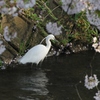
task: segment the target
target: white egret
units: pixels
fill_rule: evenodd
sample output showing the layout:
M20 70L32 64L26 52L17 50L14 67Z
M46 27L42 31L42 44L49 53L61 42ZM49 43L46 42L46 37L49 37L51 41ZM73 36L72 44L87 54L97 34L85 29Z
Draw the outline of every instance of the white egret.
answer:
M44 60L44 59L48 53L51 47L51 43L50 40L54 40L55 39L54 35L51 34L49 35L42 40L46 39L46 46L42 44L39 44L31 48L19 61L19 62L23 64L30 63L34 63L38 64L39 62Z

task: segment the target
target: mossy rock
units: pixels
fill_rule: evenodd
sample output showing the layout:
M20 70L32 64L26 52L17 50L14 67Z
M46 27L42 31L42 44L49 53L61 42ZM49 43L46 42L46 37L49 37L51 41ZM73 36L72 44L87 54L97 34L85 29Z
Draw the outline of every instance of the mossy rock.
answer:
M40 34L32 33L32 27L34 26L34 22L30 23L27 22L27 21L20 17L14 17L7 15L5 16L3 16L1 23L3 29L7 26L9 27L9 31L11 34L15 32L17 32L17 37L13 39L10 41L6 41L2 35L2 40L6 48L5 52L0 55L1 56L0 58L5 62L9 64L9 62L17 56L21 54L19 54L21 49L24 53L25 49L30 48L35 45L39 43L40 43L41 39L43 39L43 38ZM24 47L21 47L22 46Z

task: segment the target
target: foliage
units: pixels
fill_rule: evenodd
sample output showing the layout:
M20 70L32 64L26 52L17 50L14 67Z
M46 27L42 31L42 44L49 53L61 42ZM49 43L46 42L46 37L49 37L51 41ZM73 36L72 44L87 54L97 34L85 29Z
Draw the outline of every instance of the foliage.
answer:
M76 28L78 32L75 33L74 36L75 39L79 39L83 41L84 42L92 42L92 40L93 36L97 36L98 34L98 32L96 28L91 26L89 22L87 20L85 16L85 13L83 12L80 13L75 15L75 30Z
M26 48L23 42L21 44L20 42L19 49L19 54L22 55L23 55Z
M81 13L76 14L73 16L66 17L66 20L68 20L64 26L64 29L66 33L68 41L74 40L75 41L80 40L78 41L89 43L93 42L92 41L93 36L98 36L99 35L98 32L97 28L91 25L88 21L85 15L87 13L83 12L79 12Z
M19 2L19 0L14 0L14 4L13 2L11 6L8 2L8 5L5 5L5 2L4 4L5 8L7 6L7 8L16 7L17 10L12 10L8 11L8 14L12 14L12 12L14 13L19 12L27 18L30 22L35 23L37 27L40 32L37 32L44 35L42 36L46 36L50 31L47 31L46 28L47 23L55 23L56 27L56 28L53 29L58 29L57 25L59 26L63 26L58 30L60 30L63 37L63 39L59 39L60 43L65 45L69 42L74 41L80 40L78 41L90 43L92 42L92 39L95 35L96 37L98 36L98 32L97 28L91 25L86 16L87 13L86 12L92 5L90 1L86 10L85 0L84 2L80 1L79 2L80 5L79 4L78 6L76 1L71 2L71 0L66 0L62 2L62 0L50 0L52 1L46 0L36 0L36 2L35 4L35 0L22 0L22 2ZM26 48L24 44L22 42L20 45L20 53L23 54L23 52ZM63 7L61 6L67 6L66 10L67 12L63 12L61 8ZM97 13L99 17L99 10L95 10L95 13ZM68 12L73 13L73 15L67 15L69 14ZM75 9L77 8L76 6L80 7L81 9ZM31 1L33 2L32 8L31 5ZM81 7L79 6L83 3L83 6ZM84 7L85 9L84 11L83 9ZM49 30L53 30L51 29L49 28ZM6 13L3 14L7 14L7 11ZM74 5L75 7L72 6ZM52 7L51 5L52 3ZM17 7L18 5L18 9ZM55 33L54 35L56 35ZM64 3L65 2L67 3ZM30 5L27 5L28 4ZM65 5L66 4L68 5ZM75 13L76 12L78 13Z

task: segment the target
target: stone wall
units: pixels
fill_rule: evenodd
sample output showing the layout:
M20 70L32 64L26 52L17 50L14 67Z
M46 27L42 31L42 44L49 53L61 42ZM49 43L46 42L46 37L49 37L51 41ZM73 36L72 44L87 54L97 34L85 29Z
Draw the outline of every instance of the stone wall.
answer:
M6 64L10 64L14 58L24 53L27 47L28 48L29 48L39 43L40 41L40 39L44 38L41 35L34 32L32 32L32 27L34 26L34 22L29 22L21 17L12 17L8 15L4 16L3 15L1 23L2 27L3 30L7 25L9 29L9 33L12 34L15 32L17 32L17 37L13 39L10 41L6 41L6 40L3 35L0 35L0 40L3 41L3 45L5 45L6 50L0 55L0 59L4 61Z

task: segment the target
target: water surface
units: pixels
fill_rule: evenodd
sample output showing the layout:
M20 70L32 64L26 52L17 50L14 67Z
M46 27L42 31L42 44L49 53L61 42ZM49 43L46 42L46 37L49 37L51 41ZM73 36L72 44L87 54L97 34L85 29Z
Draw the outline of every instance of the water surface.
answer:
M84 85L84 78L86 74L90 75L91 73L91 69L89 65L92 58L94 54L94 51L85 51L87 52L82 52L75 54L67 55L63 55L56 57L55 56L46 58L42 63L42 64L38 66L33 65L32 68L30 64L24 65L14 65L16 66L12 69L8 70L1 70L0 73L0 100L80 100L79 95L82 99L83 100L94 100L93 97L97 91L97 89L95 88L91 90L88 90ZM97 75L97 76L100 81L100 60L99 62L100 54L98 53L97 53L94 60L92 61L93 73Z

